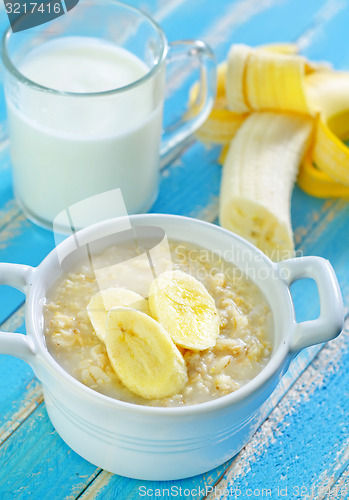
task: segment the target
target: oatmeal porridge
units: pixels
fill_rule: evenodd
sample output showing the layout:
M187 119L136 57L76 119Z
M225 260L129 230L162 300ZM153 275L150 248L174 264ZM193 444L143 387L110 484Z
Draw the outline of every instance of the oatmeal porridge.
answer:
M256 376L269 361L272 350L272 319L268 304L262 292L235 267L213 253L186 243L171 241L168 246L160 247L149 265L149 257L145 254L135 258L126 248L112 247L93 257L93 265L83 265L72 272L66 273L50 291L44 309L46 343L49 351L59 364L74 377L87 386L110 397L133 403L156 406L177 406L197 404L221 397L237 390ZM174 393L163 397L146 395L126 383L114 362L114 343L110 349L108 342L110 335L105 328L105 318L114 312L128 317L130 307L137 320L146 318L144 324L149 323L148 334L155 331L151 353L142 352L137 362L141 369L150 370L145 364L148 357L156 351L157 334L174 360L173 369L182 372L169 374L169 380L176 389ZM162 314L163 301L153 302L156 295L149 292L157 282L171 275L185 278L186 296L190 302L200 294L200 314L205 307L202 323L190 323L192 331L187 339L184 331L189 323L168 313ZM187 316L186 304L177 304L174 314L185 309ZM137 352L141 349L138 342L134 348ZM170 286L165 285L165 292L169 294ZM172 340L166 339L168 330ZM96 306L102 299L100 310ZM119 255L116 264L114 255ZM131 364L127 369L132 372Z

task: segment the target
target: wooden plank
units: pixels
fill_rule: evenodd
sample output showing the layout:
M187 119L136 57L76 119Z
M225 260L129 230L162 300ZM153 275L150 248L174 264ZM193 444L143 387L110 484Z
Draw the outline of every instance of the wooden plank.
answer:
M343 41L342 35L345 31L349 20L349 12L346 0L330 0L320 9L314 19L314 25L309 27L309 29L299 37L298 41L302 51L309 58L315 60L330 60L336 69L349 70L349 56L346 51L338 50Z
M2 452L0 456L0 483L1 499L7 494L9 498L24 499L30 497L38 499L48 498L48 487L50 498L64 499L75 498L79 493L98 473L98 469L82 459L71 450L58 436L48 418L43 403L2 445Z
M6 380L1 389L0 406L0 444L4 442L38 406L43 401L41 386L39 382L34 376L32 369L23 361L10 356L0 355L0 380ZM25 332L24 319L24 305L18 311L1 326L2 331L16 331Z
M332 500L337 498L340 499L348 499L349 497L349 465L347 468L339 478L337 482L331 487L324 498L326 500Z
M349 242L347 237L348 233L347 229L349 217L349 204L344 201L339 201L333 207L312 231L307 236L302 246L306 254L310 254L322 256L330 261L336 272L340 285L346 307L348 307L349 297L349 288L348 277L349 273L348 264L348 254Z
M333 498L343 498L349 495L349 481L346 481L346 486L343 480L345 475L349 470L349 439L347 436L347 439L342 446L335 450L335 454L333 460L333 465L330 470L325 470L317 477L316 477L311 489L312 490L309 495L309 500L316 500L321 494L322 498L331 494ZM344 428L340 428L338 432L348 432ZM349 414L348 416L349 411L347 407L346 415L348 420Z

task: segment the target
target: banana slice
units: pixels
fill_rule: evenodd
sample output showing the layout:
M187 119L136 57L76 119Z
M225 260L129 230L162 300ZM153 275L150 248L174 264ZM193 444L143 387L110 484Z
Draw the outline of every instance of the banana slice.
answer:
M187 371L184 359L166 331L158 322L146 314L134 309L125 307L115 307L108 312L106 326L106 348L112 367L123 383L128 389L146 399L162 398L176 394L184 387L187 381Z
M107 312L117 306L130 306L147 314L149 314L149 308L147 300L137 293L127 289L121 288L108 288L110 289L103 290L94 295L87 306L87 311L91 322L97 336L105 343Z
M219 333L220 319L214 301L202 283L192 276L181 271L177 270L162 273L151 285L149 295L149 305L152 316L160 322L167 330L176 344L182 347L195 350L203 350L214 346Z

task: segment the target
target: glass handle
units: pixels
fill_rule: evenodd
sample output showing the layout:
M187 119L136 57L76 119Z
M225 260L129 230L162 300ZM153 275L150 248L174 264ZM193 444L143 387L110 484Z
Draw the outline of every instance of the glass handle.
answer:
M195 102L191 107L190 113L184 114L177 124L171 127L171 131L166 133L166 137L161 146L160 153L162 160L175 148L179 145L199 128L211 112L216 95L216 64L214 55L210 47L202 41L196 40L185 40L170 43L170 47L168 59L169 63L181 60L193 58L198 60L200 64L200 85L197 93Z

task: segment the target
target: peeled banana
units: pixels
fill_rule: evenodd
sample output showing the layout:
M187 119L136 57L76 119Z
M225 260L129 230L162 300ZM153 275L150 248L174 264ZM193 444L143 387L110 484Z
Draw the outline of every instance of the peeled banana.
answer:
M108 355L113 368L125 386L134 393L146 399L163 398L180 392L188 380L186 364L183 357L164 328L156 321L146 314L128 307L117 307L110 310L107 315L106 330L106 346Z
M220 199L220 225L241 235L253 243L275 261L291 257L294 251L293 235L290 217L290 208L291 194L300 163L310 143L313 123L308 117L270 112L251 113L240 128L231 144L224 163Z
M181 347L196 350L203 350L214 346L219 333L220 319L214 301L202 283L192 276L179 270L163 272L151 285L149 295L149 305L152 316L159 321L168 332L175 344Z
M108 288L110 289L103 290L94 295L87 306L87 311L92 325L98 338L105 343L107 314L113 307L120 306L130 306L147 314L149 313L148 301L139 294L124 288Z

